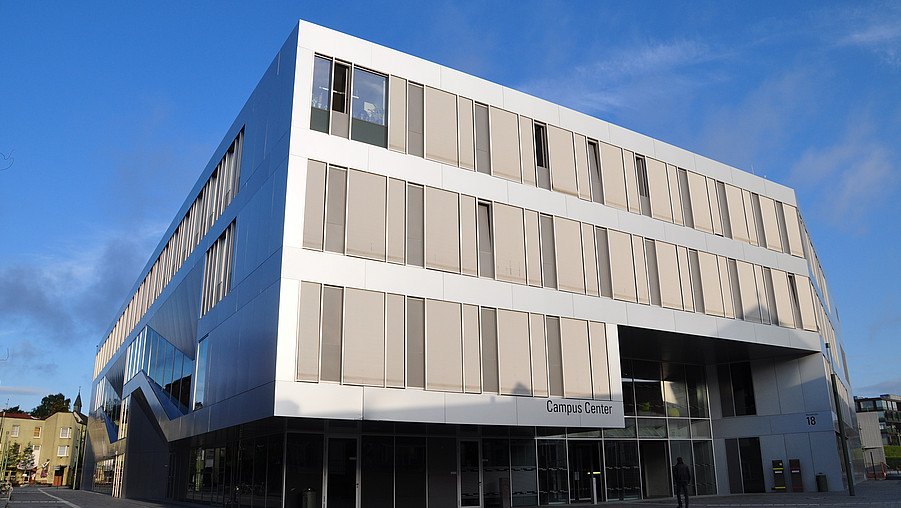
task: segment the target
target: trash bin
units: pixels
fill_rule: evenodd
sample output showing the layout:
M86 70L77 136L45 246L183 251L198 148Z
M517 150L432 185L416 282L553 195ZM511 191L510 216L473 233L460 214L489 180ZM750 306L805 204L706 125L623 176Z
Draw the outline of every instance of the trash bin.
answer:
M816 483L818 492L828 492L828 483L826 475L821 473L816 475Z

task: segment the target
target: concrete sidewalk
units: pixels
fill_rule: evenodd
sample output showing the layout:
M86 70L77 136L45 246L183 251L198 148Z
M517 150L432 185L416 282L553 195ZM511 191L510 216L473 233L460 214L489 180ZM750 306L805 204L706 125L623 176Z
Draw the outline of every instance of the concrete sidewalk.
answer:
M892 507L901 508L901 480L886 480L876 481L870 480L856 485L856 495L852 497L846 492L816 492L794 493L789 492L777 493L692 497L690 503L691 508L706 507L739 507L743 508L764 507L817 507L821 506L844 507ZM672 508L678 505L674 497L662 499L608 502L596 506L610 507L657 508L663 507Z

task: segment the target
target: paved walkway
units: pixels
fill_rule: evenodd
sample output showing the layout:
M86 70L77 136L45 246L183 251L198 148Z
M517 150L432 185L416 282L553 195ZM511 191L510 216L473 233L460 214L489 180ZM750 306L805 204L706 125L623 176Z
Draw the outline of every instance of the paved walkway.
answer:
M739 495L692 497L690 503L691 508L710 507L739 507L743 508L766 507L817 507L821 506L842 507L890 507L901 508L901 480L888 480L874 481L870 480L856 485L856 495L852 497L846 492L834 492L820 493L816 492L794 493L743 494ZM675 497L665 499L619 502L609 502L598 506L610 507L659 508L663 507L672 508L678 506Z
M859 508L872 507L892 507L901 508L901 480L885 480L881 481L867 481L856 486L856 496L852 497L846 492L812 493L780 493L693 497L690 506L694 508L706 507L715 508L798 507L818 507L822 506ZM7 508L185 508L185 504L166 504L113 498L107 495L64 488L26 486L15 489ZM603 503L598 507L671 508L676 506L675 498ZM0 508L4 506L4 498L0 498ZM583 508L588 505L571 505Z
M108 495L85 491L66 488L23 486L14 489L11 497L5 506L9 508L175 508L177 505L164 504L112 498ZM4 506L4 498L0 498L0 508Z

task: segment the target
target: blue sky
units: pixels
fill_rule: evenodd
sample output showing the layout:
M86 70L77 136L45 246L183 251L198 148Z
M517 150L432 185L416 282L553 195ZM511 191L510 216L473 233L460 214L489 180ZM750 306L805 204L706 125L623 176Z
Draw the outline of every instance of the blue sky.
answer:
M89 395L95 347L105 335L143 266L229 125L298 19L302 18L554 101L795 188L803 215L839 308L855 395L901 393L901 299L898 270L901 205L901 2L886 2L470 2L383 3L371 2L134 2L40 3L3 1L0 8L0 350L0 396L0 405L36 406L44 394L62 392L74 399L79 386Z

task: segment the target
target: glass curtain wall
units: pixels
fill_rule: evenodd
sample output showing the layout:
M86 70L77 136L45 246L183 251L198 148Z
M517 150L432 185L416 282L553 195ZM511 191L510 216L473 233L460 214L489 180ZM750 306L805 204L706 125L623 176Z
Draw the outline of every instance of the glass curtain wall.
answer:
M415 506L431 507L474 506L488 507L599 503L606 501L666 497L673 494L672 468L679 456L693 469L692 495L716 494L716 483L706 384L703 367L625 359L622 368L627 409L624 429L435 425L380 422L347 422L295 419L273 419L266 435L256 435L242 426L227 440L199 437L185 454L189 461L184 468L190 473L182 500L206 504L257 507L280 506L283 494L285 507L334 506L388 507ZM741 457L750 460L746 442Z

